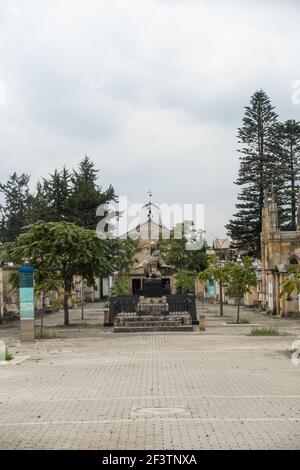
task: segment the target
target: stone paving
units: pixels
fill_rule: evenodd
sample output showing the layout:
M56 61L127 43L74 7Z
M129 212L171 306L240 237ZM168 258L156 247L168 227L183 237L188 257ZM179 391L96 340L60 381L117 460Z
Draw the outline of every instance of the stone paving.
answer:
M248 325L237 326L225 323L234 319L235 311L232 307L225 307L225 318L219 319L216 306L206 306L207 332L176 333L114 334L111 329L98 327L98 307L88 306L85 320L81 323L79 310L71 312L71 320L80 326L67 329L61 326L62 313L50 315L46 318L47 332L56 332L56 338L37 342L33 345L18 343L16 325L0 326L0 339L4 339L16 359L0 368L0 449L249 449L300 449L300 366L292 363L289 351L293 342L300 337L300 319L285 320L271 319L255 311L243 310L242 315L248 317L253 324L278 326L284 335L276 337L250 337L249 333L252 327Z

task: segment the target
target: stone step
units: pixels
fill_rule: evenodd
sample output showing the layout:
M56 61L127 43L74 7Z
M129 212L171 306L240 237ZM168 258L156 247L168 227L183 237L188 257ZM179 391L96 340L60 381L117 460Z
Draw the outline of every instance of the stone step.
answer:
M130 322L125 322L125 325L123 325L130 328L133 327L139 327L158 326L172 326L170 327L177 326L181 326L182 324L183 323L179 320L177 321L150 321Z
M148 321L174 321L181 320L182 318L186 319L191 316L188 314L176 314L172 315L152 315L124 316L119 316L118 318L125 320L127 322Z
M114 332L119 333L125 332L128 333L149 332L170 331L181 331L188 332L193 331L193 326L191 325L181 325L179 326L134 326L136 327L130 326L115 326L114 328Z

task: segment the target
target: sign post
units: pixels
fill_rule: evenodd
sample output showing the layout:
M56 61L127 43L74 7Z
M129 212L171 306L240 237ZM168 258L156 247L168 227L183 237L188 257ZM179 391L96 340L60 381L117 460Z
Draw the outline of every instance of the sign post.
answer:
M34 341L35 337L35 331L34 308L34 271L33 267L29 266L19 267L20 284L19 282L20 312L20 338L21 342L30 342Z

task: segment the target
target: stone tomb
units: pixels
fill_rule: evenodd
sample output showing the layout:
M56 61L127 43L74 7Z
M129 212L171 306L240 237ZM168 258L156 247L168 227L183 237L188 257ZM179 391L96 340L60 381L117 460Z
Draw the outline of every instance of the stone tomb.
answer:
M136 332L159 331L193 331L192 318L189 312L183 311L169 312L169 305L165 296L160 296L156 297L152 295L159 292L159 279L155 279L156 283L149 279L148 288L147 292L149 296L144 295L140 296L134 312L119 312L114 318L114 332ZM151 292L150 283L154 287Z
M165 296L159 297L148 297L140 296L139 301L137 305L137 314L142 315L167 315L169 312L169 306L167 302L167 300Z

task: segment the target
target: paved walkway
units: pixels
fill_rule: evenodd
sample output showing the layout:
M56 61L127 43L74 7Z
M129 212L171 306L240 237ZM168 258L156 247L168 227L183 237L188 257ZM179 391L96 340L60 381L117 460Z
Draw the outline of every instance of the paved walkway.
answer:
M278 326L284 335L276 337L252 337L248 335L252 327L247 325L227 325L225 321L232 321L235 314L233 307L226 307L224 320L217 317L217 306L204 307L208 318L206 333L180 333L115 334L109 329L98 327L98 306L88 306L84 322L88 324L67 329L60 326L62 313L47 316L48 332L57 334L56 338L37 342L33 345L19 343L17 339L18 331L14 325L0 327L0 338L5 338L10 350L16 358L12 363L0 367L0 449L7 449L199 449L300 449L300 366L292 363L288 350L296 339L300 339L300 321L271 319L254 311L243 311L242 316L247 316L252 323ZM80 311L73 311L70 316L73 322L80 324Z

